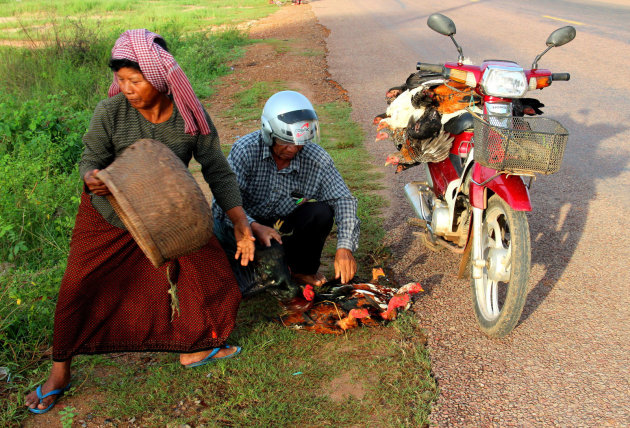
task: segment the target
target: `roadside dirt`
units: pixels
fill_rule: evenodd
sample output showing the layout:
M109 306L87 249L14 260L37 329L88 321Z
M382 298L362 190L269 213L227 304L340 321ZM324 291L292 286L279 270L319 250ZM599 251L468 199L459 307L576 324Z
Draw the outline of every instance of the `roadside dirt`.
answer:
M234 72L223 78L217 88L216 94L205 103L219 133L222 144L231 144L238 137L258 129L260 120L236 122L231 118L224 118L221 114L232 106L233 100L229 95L249 88L258 82L283 82L288 88L302 93L315 104L325 103L340 100L347 100L346 92L335 82L330 79L325 62L327 30L317 22L311 9L306 5L289 5L280 7L277 12L266 18L252 23L248 31L251 39L271 40L271 43L258 43L248 46L245 55L231 65Z

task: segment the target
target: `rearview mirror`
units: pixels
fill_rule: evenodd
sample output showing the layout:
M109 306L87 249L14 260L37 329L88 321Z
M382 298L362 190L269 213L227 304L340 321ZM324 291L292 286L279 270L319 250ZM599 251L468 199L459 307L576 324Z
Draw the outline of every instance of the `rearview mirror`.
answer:
M570 26L566 26L561 28L560 28L551 33L546 42L546 45L550 47L558 47L563 45L573 40L576 35L576 31L574 27Z
M456 34L456 27L453 21L449 18L439 13L435 13L430 15L427 21L427 25L432 29L437 32L446 36L451 36Z
M544 51L536 57L532 65L531 69L538 69L538 62L543 55L552 48L561 46L573 40L576 35L576 31L574 27L570 26L566 26L561 28L560 28L551 33L546 42L547 47L545 51Z

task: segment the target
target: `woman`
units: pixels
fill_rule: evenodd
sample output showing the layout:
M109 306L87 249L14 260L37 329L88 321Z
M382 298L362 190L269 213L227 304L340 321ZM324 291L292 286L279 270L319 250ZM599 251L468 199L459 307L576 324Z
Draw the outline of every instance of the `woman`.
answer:
M53 366L47 381L25 397L25 404L32 413L46 413L70 387L71 361L73 355L133 351L163 351L180 353L180 363L186 367L193 367L236 355L241 348L224 344L234 326L237 309L241 297L226 256L215 237L199 251L179 258L178 292L180 315L171 321L169 286L165 268L155 269L127 231L105 197L110 193L106 185L95 176L99 170L106 167L129 145L141 138L151 138L163 142L187 165L193 155L201 165L203 174L217 200L235 225L235 237L238 244L237 257L243 266L254 259L254 238L243 210L238 184L220 149L217 132L186 78L159 35L143 29L124 32L113 46L110 64L115 76L107 98L99 103L83 140L85 147L79 166L85 185L71 241L67 268L61 285L55 315L53 343Z

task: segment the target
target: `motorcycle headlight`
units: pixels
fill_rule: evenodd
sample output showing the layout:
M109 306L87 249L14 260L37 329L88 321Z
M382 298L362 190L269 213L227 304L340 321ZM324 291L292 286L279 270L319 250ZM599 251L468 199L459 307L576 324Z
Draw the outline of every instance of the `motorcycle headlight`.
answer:
M515 98L522 97L528 89L525 73L522 68L518 67L488 66L482 76L481 85L485 93L492 96L507 98Z

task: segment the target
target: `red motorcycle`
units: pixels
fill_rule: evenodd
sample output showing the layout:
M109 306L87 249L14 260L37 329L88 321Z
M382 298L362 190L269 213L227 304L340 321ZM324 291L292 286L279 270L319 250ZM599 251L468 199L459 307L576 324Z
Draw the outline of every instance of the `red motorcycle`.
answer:
M524 306L531 263L529 227L526 212L532 209L528 190L536 173L551 174L559 170L569 133L561 124L551 119L524 116L542 114L538 100L524 97L527 92L548 87L555 81L568 81L571 75L538 68L538 61L549 49L569 43L576 36L575 28L568 26L555 30L546 41L547 49L536 57L530 69L524 69L512 61L486 60L479 66L465 64L462 50L453 37L456 32L455 24L448 17L436 13L429 17L427 23L430 28L451 38L458 51L458 61L440 65L421 63L403 86L390 89L388 113L375 118L380 130L390 130L386 137L392 137L399 151L389 163L398 164L398 170L424 163L428 181L406 183L405 192L418 218L409 219L411 223L425 229L425 243L432 249L444 247L462 255L459 272L460 278L470 272L474 310L481 330L491 337L502 337L510 333L517 324ZM398 129L396 123L404 124L408 117L407 125Z

